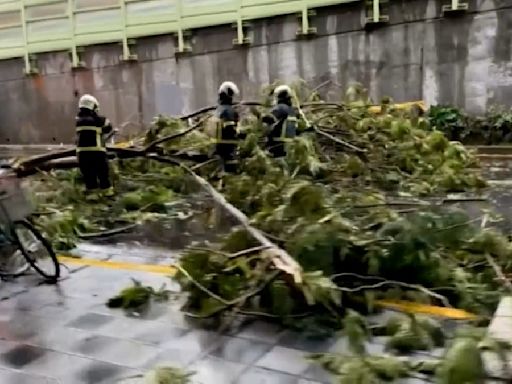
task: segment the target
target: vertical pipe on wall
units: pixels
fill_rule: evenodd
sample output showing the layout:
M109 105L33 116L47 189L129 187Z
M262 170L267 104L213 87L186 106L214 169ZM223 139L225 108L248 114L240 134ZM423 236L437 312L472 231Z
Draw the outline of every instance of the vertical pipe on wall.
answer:
M24 63L25 67L24 70L25 74L27 74L31 73L31 67L28 46L28 40L27 25L25 11L25 2L24 0L20 0L19 2L20 8L20 12L22 24L22 29L24 48Z
M302 1L302 34L308 34L309 30L309 21L308 6L307 1Z
M176 5L178 21L178 52L184 52L185 50L185 44L183 32L182 18L183 8L182 4L182 0L174 0L176 1Z
M128 45L127 26L127 8L125 0L119 0L120 2L121 9L122 15L122 31L123 35L122 39L123 39L122 43L123 49L123 60L128 60L130 57L130 50Z
M79 65L79 61L80 61L78 56L77 49L75 34L75 28L74 5L74 1L76 0L68 0L68 10L67 10L70 23L71 32L70 36L71 42L71 47L72 67L76 69Z
M380 21L380 13L379 0L373 0L373 20L376 24L377 23Z
M236 14L237 12L236 20L236 24L237 34L236 39L233 40L233 44L239 46L250 44L251 42L250 38L246 36L246 32L244 28L247 26L243 18L243 14L242 9L243 7L242 0L236 0Z

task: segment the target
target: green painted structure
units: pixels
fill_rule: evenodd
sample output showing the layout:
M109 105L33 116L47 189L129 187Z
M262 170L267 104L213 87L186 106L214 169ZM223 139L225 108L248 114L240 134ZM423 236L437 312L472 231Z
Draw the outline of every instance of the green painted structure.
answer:
M305 36L316 33L309 25L309 16L314 13L314 8L358 1L367 7L367 24L387 22L387 17L382 14L381 8L388 0L0 0L0 59L23 57L27 74L35 72L33 64L35 54L42 52L69 50L73 66L80 67L80 47L96 44L118 42L123 45L123 60L136 59L130 52L131 39L139 37L174 33L177 38L177 51L183 53L190 49L187 43L187 32L193 29L231 23L236 30L235 45L242 45L251 43L245 34L245 25L249 20L296 13L299 18L298 36ZM447 10L459 10L467 5L457 0L450 0L451 4L446 5Z

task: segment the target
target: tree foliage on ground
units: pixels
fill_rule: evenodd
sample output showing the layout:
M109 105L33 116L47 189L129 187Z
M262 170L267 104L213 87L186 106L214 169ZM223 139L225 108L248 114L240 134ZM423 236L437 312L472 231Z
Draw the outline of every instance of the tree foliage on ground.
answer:
M483 352L491 351L500 357L501 362L506 366L506 358L512 346L508 343L486 336L486 329L465 327L450 335L446 334L437 322L429 318L413 316L398 316L390 318L388 322L379 328L371 329L365 318L355 312L349 311L344 320L344 333L348 339L348 353L314 353L310 358L334 375L336 384L370 384L398 382L406 378L418 378L430 383L432 378L439 384L483 384L488 376L484 365ZM366 346L374 335L389 335L387 347L389 353L377 355L368 353ZM425 354L412 356L407 354L417 351L429 351L435 347L446 347L444 354L437 358Z
M42 173L31 179L31 188L34 193L37 210L36 224L49 238L56 249L64 251L73 249L81 238L86 238L90 235L150 220L163 220L177 213L171 204L187 193L190 185L185 173L177 167L165 166L148 159L117 160L111 167L117 194L114 200L104 200L93 203L85 201L81 176L78 170L58 170Z
M220 252L191 250L183 255L181 266L190 276L178 273L177 279L190 294L188 306L202 316L220 312L223 307L265 312L283 318L311 312L322 313L315 306L323 308L327 317L334 317L338 307L369 308L379 298L411 298L459 306L480 313L489 314L503 289L491 268L483 268L481 262L489 252L504 270L509 270L510 243L494 230L478 230L462 211L417 205L403 213L389 205L390 199L439 196L452 192L477 191L486 186L479 174L475 157L458 142L450 142L413 111L395 110L385 102L378 114L368 112L366 91L360 87L352 87L342 103L323 103L314 95L316 102L304 112L315 126L359 148L356 152L317 133L302 135L287 145L287 156L282 159L272 159L261 145L263 131L258 116L265 110L256 106L257 113L243 113L242 129L248 133L240 148L240 165L238 174L221 175L215 162L197 169L198 173L216 185L227 200L246 214L253 225L268 235L300 263L304 271L302 286L294 286L281 273L269 280L274 268L264 251L238 257L229 255L259 244L237 229L226 239L215 246ZM77 171L59 171L45 175L35 184L41 213L38 223L59 244L71 247L80 234L104 230L120 222L124 224L171 215L175 206L167 203L191 195L193 183L181 168L143 158L117 161L114 166L117 195L114 201L84 204ZM178 150L184 152L211 151L211 141L207 133L199 129L159 146L161 154ZM186 123L179 119L158 117L146 138L147 142L187 130ZM242 302L232 303L242 293L259 292ZM310 96L302 85L296 94ZM206 294L204 288L218 297Z
M159 301L166 301L169 297L169 293L163 285L158 291L149 286L142 285L140 281L133 279L133 285L124 289L115 296L109 299L106 304L110 308L121 308L130 314L139 314L145 311L148 307L152 300Z
M378 298L405 298L458 306L483 314L490 314L503 288L495 279L491 268L482 268L483 253L482 240L493 244L493 255L505 268L511 249L506 239L491 230L478 230L463 211L427 207L403 214L387 205L391 195L414 197L481 189L485 184L478 174L475 157L459 143L450 142L439 132L424 129L426 123L412 113L383 106L384 113L375 115L368 112L362 100L347 105L311 113L311 120L364 151L356 154L319 136L302 136L289 144L286 158L277 160L270 158L259 145L258 124L248 120L250 134L243 145L240 174L224 176L221 190L228 200L248 215L255 226L274 239L278 239L282 247L299 262L304 270L304 283L299 286L290 283L285 275L272 276L273 267L263 253L234 258L235 253L258 244L234 232L238 244L230 238L218 245L218 252L191 250L182 257L181 266L188 274L179 273L177 278L190 295L187 308L200 316L209 317L229 309L241 312L259 312L300 323L295 317L311 312L325 324L325 316L335 321L344 307L367 308Z
M186 371L182 369L170 366L162 366L153 369L144 375L144 384L192 384L192 376L196 373Z
M341 327L343 315L349 311L372 312L380 299L404 299L463 308L482 316L489 316L507 287L496 276L497 269L505 275L511 273L512 247L506 237L492 229L482 228L462 210L438 206L431 201L453 192L478 192L487 186L479 173L477 159L459 142L450 141L414 110L395 109L386 99L377 114L368 110L370 101L362 86L351 87L341 102L327 103L300 84L296 92L306 105L304 112L317 131L299 136L287 145L287 155L281 159L271 158L262 145L264 138L260 118L266 111L257 105L242 115L241 129L248 135L241 144L238 173L225 175L219 171L217 161L208 161L197 166L187 163L187 168L157 162L155 157L116 161L114 166L117 194L115 199L86 205L79 189L79 174L75 171L58 171L42 175L34 184L40 213L37 223L62 247L70 247L86 232L102 231L118 224L134 223L177 215L176 206L167 202L195 197L194 183L185 170L192 170L214 185L223 196L249 218L251 224L296 260L302 269L299 280L275 266L274 253L262 246L243 228L234 228L230 234L215 244L199 244L183 252L175 277L188 297L184 309L190 316L226 320L238 314L263 316L312 333L330 332ZM157 156L170 158L179 154L211 156L212 143L205 118L200 117L194 131L181 119L158 116L145 138L147 144L164 137L175 137L156 146ZM429 348L440 343L433 327L412 318L400 324L387 347L391 350L400 351ZM394 359L392 370L382 366L382 360L355 359L343 370L362 373L354 368L371 366L374 373L348 382L372 383L385 377L400 377L404 371L401 363ZM263 106L268 104L268 93L264 92Z

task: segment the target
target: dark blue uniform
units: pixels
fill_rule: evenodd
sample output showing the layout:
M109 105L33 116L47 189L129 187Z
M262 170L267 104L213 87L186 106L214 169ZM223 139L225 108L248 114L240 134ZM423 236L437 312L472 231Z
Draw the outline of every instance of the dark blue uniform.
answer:
M285 143L293 139L297 134L297 111L291 106L291 102L288 100L278 100L278 104L271 110L271 116L266 117L266 121L270 126L270 131L267 136L267 148L274 157L281 157L286 155L285 147Z
M109 121L104 117L99 115L95 112L85 108L81 108L76 118L77 146L77 156L80 170L84 179L87 191L91 191L99 188L105 190L111 188L111 184L109 176L109 170L106 146L104 140L104 135L109 134L113 129Z
M225 101L221 100L221 104L217 107L216 114L219 121L216 131L216 152L222 159L224 170L227 172L234 172L236 169L236 152L238 144L238 136L237 127L239 118L238 115L230 101Z

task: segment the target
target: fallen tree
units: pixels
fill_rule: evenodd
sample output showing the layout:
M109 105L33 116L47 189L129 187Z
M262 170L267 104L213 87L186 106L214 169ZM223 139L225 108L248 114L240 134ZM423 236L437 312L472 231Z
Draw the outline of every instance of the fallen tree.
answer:
M75 170L55 170L41 174L32 184L38 195L39 215L37 222L60 248L71 248L80 237L87 237L148 220L161 220L179 215L180 201L194 195L200 187L213 197L218 209L227 210L241 225L219 243L192 247L183 254L176 278L188 294L187 312L195 317L210 318L236 313L258 314L300 327L323 329L338 327L346 307L368 312L380 298L413 299L442 305L462 307L485 317L492 312L500 294L509 290L502 277L496 280L496 270L506 276L510 271L511 247L507 239L493 230L478 227L478 218L469 218L464 212L432 205L427 201L433 197L440 199L452 192L478 193L485 185L479 174L476 158L459 143L449 141L412 110L394 110L388 101L383 102L379 113L371 113L367 108L371 103L361 88L354 88L341 103L324 103L308 90L296 89L309 121L318 123L316 132L300 136L288 145L287 157L273 160L259 145L263 135L259 119L269 101L246 103L250 109L240 124L248 136L240 145L240 168L237 174L223 175L218 172L218 163L210 157L212 142L203 128L211 106L181 118L158 117L137 148L109 148L116 157L113 173L118 194L114 201L85 204L82 198L80 176ZM33 173L61 155L52 154L19 162L17 169L21 174Z

